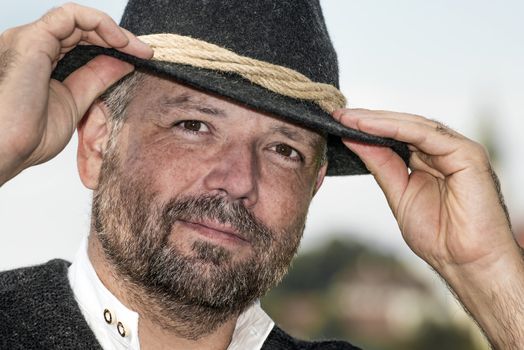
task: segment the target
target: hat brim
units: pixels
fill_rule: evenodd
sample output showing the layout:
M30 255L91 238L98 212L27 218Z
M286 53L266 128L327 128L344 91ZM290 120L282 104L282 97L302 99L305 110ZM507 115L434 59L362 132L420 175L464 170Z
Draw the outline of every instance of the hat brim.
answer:
M196 88L230 98L249 107L269 113L293 123L301 125L328 135L328 176L366 174L370 173L361 160L342 143L341 138L345 138L365 143L391 147L408 165L409 157L409 150L405 144L395 140L379 137L346 127L339 123L331 116L315 104L311 102L294 99L274 93L243 78L236 74L220 72L167 62L140 59L115 50L92 46L78 46L61 60L53 73L53 78L62 81L72 72L83 65L96 56L102 54L109 55L128 62L139 68L172 78L180 82Z

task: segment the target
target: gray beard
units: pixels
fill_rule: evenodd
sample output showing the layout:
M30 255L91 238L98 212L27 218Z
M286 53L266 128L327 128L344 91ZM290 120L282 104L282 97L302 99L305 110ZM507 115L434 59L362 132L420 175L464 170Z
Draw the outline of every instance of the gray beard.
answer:
M225 322L238 315L275 285L283 278L298 247L304 227L305 217L296 219L286 230L274 232L258 220L240 203L231 203L221 196L199 195L173 199L165 203L155 203L155 194L148 192L147 179L139 174L127 177L121 169L115 155L111 152L104 160L98 190L93 197L92 224L106 256L121 281L126 281L126 291L132 303L158 325L187 339L195 340L211 333ZM233 252L221 246L204 241L195 241L189 254L181 251L174 240L170 240L173 225L178 220L198 221L205 218L231 225L251 243L252 253L242 261L234 261Z

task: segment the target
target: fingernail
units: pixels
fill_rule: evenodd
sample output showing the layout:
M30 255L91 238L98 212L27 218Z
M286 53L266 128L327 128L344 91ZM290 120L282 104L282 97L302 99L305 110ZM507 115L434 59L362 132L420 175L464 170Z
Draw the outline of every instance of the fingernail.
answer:
M135 37L136 38L133 38L131 46L129 50L130 53L138 57L146 59L149 59L153 56L154 52L152 48L147 44Z
M137 37L135 37L138 43L144 47L146 47L150 49L152 48L146 43L139 38Z

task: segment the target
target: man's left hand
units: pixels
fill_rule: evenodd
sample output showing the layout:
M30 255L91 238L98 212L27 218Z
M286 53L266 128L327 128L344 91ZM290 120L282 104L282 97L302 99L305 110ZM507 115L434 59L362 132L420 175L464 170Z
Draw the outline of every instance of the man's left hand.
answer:
M490 298L515 298L524 295L524 266L520 249L513 238L509 218L503 200L497 178L491 167L487 153L483 147L440 123L415 115L399 113L358 109L344 109L334 112L334 118L346 126L374 135L391 138L407 143L411 153L408 167L400 157L390 148L364 144L344 139L344 144L361 158L384 192L406 242L415 253L431 265L449 284L482 327L493 345L508 349L524 347L524 333L520 330L513 330L523 336L515 346L499 328L512 326L499 324L507 320L499 320L500 312L488 308L505 308L503 299L499 305ZM524 321L510 311L506 318ZM509 289L518 288L511 296L501 297ZM520 317L524 317L524 308L518 306L522 312ZM512 309L518 305L507 305Z

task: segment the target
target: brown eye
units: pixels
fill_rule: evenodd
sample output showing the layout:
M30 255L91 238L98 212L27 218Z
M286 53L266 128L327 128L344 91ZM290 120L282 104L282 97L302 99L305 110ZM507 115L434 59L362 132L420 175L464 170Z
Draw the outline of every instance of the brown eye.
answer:
M274 146L273 145L274 152L275 152L284 157L294 161L300 161L303 159L301 154L291 146L284 144L278 144Z
M280 144L278 145L276 145L276 152L284 156L289 157L291 156L294 150L289 146L288 145Z
M185 129L193 131L200 131L202 124L202 122L194 120L190 120L188 121L184 121L182 124Z
M186 120L178 122L173 126L183 131L188 132L193 134L206 133L210 132L210 130L206 123L196 120Z

